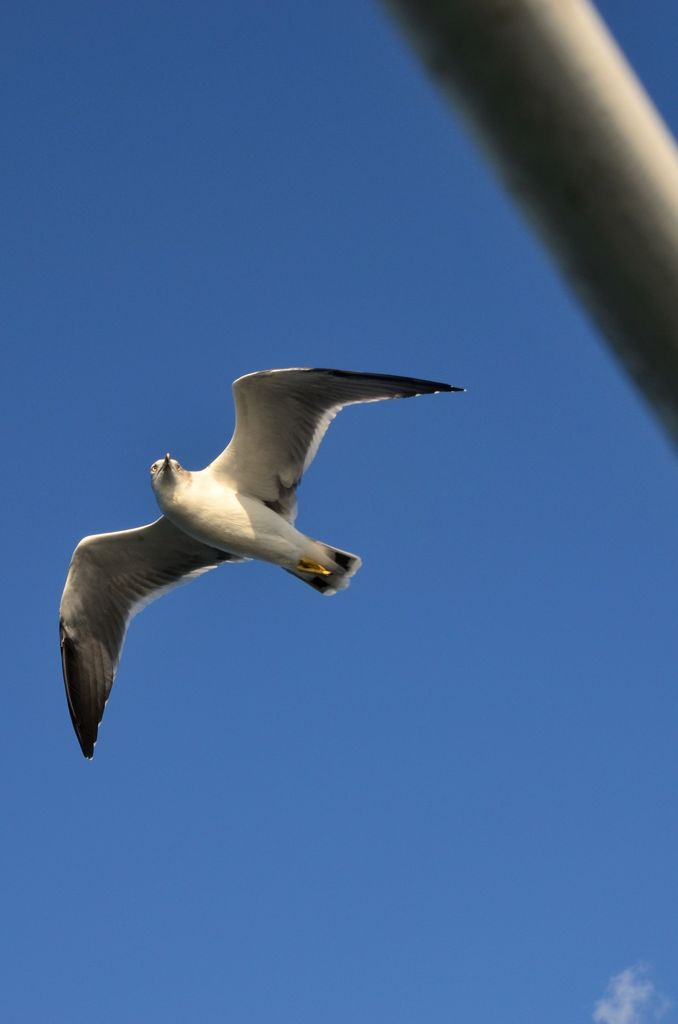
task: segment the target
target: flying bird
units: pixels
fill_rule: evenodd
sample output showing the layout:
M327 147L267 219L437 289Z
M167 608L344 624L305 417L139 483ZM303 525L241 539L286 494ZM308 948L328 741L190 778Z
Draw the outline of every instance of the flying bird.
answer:
M277 564L327 597L346 587L361 565L360 557L306 536L295 528L297 487L304 471L309 467L333 418L345 405L444 392L464 391L447 384L413 378L327 369L292 368L249 373L233 383L236 417L235 431L228 447L201 471L188 471L168 453L150 466L151 482L162 516L149 525L118 532L83 537L73 553L60 606L60 641L63 673L70 716L84 756L92 759L98 730L115 676L128 623L143 607L167 591L223 563L255 559Z

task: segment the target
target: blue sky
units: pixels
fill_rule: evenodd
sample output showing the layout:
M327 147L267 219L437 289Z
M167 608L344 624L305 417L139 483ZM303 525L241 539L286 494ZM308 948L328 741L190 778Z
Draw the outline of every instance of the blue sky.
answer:
M12 1022L150 1021L479 1024L589 1021L610 980L642 963L656 988L678 1002L676 516L678 473L669 445L380 8L370 3L119 3L26 1L0 11L3 124L2 275L5 588L4 697L0 749L3 818L1 1017ZM68 719L58 656L57 609L71 553L80 536L147 523L157 515L147 467L168 449L187 467L203 467L231 436L230 381L251 370L288 365L334 366L446 379L469 393L349 409L335 423L300 491L300 528L365 559L349 591L327 601L270 565L227 566L157 602L133 623L92 764L83 761ZM678 127L674 4L611 0L600 6L672 127Z

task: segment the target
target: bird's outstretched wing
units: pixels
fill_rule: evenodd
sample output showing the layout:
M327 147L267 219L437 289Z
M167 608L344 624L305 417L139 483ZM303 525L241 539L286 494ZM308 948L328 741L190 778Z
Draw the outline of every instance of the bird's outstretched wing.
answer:
M303 473L311 463L333 418L345 405L428 394L465 390L443 383L405 377L352 372L332 369L291 368L251 373L236 380L233 385L236 413L235 431L229 445L211 465L211 469L222 474L241 491L265 501L293 523L296 510L294 491Z
M60 635L63 673L70 715L84 756L92 758L98 729L116 672L127 627L134 615L146 605L174 587L226 561L240 561L237 556L209 547L189 537L163 517L151 524L130 530L87 537L80 541L73 554L60 607Z

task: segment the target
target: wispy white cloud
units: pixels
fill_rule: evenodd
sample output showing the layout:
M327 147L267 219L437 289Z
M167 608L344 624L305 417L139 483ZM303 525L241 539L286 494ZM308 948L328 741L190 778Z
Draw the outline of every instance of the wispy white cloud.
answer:
M596 1024L647 1024L651 1021L658 1021L671 1006L671 1002L658 992L648 976L647 968L642 964L627 968L610 979L605 996L597 1002L593 1014L593 1019Z

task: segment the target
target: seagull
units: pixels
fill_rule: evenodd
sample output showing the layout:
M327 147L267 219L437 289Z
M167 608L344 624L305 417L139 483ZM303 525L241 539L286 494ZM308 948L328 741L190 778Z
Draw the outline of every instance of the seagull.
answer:
M345 588L362 563L358 556L309 537L295 529L297 485L312 461L333 418L346 405L465 389L442 383L406 377L327 369L291 368L249 373L232 384L237 419L233 436L225 450L203 470L188 471L168 453L150 466L151 482L162 517L147 525L118 532L87 536L78 543L71 560L60 607L60 642L63 673L70 716L84 757L92 759L99 726L113 684L129 622L143 607L178 585L224 563L257 559L280 566L327 597Z

